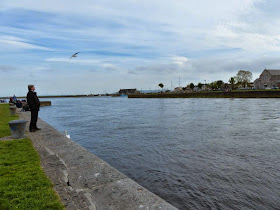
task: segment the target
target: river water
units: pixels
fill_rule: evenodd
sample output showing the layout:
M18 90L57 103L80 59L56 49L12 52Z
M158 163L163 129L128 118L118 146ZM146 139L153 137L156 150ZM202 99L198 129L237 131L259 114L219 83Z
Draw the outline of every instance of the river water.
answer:
M280 209L280 99L130 99L123 97L95 97L93 98L64 98L50 99L53 106L41 108L39 116L44 120L62 132L67 130L73 140L101 158L140 184L180 209Z

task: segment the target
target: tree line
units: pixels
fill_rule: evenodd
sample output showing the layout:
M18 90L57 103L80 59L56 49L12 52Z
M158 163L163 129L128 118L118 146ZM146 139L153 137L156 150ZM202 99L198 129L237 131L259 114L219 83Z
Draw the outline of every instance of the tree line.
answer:
M196 87L200 89L205 88L204 86L206 86L207 89L216 90L220 90L221 88L225 89L229 89L233 90L241 87L244 88L250 87L250 85L252 78L252 73L249 71L243 70L239 70L236 76L231 77L228 81L228 83L223 82L225 81L220 80L214 81L208 84L205 84L199 83L196 85L193 83L188 84L186 87L182 87L183 90L192 89L192 90ZM164 83L160 83L158 86L163 90L164 85L162 84Z

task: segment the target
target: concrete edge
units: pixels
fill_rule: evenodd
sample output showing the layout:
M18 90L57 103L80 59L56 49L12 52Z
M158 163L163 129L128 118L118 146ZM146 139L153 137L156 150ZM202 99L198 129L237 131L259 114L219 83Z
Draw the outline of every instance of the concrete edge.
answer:
M158 196L149 191L95 155L65 136L43 120L38 119L38 124L43 130L33 133L27 132L27 137L31 139L36 150L39 153L42 167L46 174L54 184L54 188L60 197L67 209L100 209L108 210L112 209L116 210L153 209L164 209L169 210L178 209L168 203ZM30 112L18 112L20 119L30 120Z

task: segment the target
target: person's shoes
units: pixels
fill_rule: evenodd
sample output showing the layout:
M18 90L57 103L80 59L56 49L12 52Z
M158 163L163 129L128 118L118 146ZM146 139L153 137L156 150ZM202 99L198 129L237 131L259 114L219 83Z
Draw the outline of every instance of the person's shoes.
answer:
M37 128L36 126L35 130L41 130L41 128Z
M31 132L35 132L37 130L33 129L31 130L29 131Z

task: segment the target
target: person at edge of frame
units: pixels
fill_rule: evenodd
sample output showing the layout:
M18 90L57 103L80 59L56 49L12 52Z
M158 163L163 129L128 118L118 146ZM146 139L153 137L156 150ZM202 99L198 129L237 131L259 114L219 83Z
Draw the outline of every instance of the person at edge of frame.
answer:
M33 85L28 85L28 91L27 98L27 102L31 112L31 119L29 129L30 132L34 132L41 129L37 127L38 113L40 109L40 102L35 91L35 86Z

